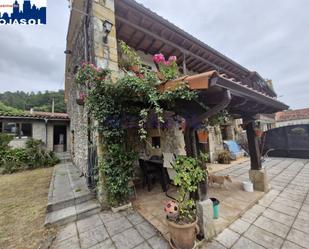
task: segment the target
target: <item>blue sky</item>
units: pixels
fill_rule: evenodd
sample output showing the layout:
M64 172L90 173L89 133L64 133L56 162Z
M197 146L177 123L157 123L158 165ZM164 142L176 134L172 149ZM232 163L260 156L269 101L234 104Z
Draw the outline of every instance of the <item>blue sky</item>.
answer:
M272 79L280 100L284 101L293 108L309 107L309 34L308 30L309 24L309 0L284 1L280 0L239 0L235 1L229 0L197 0L193 1L179 0L137 0L139 2L219 51L251 70L257 71L265 78ZM29 27L23 26L0 26L1 37L0 42L0 92L8 90L23 90L27 91L52 90L63 88L64 76L64 54L69 12L67 1L63 0L48 0L47 19L48 25L39 27L33 26Z

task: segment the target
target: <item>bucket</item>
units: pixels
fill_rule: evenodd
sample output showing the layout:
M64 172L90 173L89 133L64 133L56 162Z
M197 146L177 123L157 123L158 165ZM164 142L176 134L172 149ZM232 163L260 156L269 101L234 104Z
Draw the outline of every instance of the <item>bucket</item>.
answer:
M243 182L243 185L244 191L249 192L254 192L253 185L253 183L251 182Z
M218 219L219 217L219 207L220 201L218 199L214 198L210 198L213 203L213 217L214 219Z

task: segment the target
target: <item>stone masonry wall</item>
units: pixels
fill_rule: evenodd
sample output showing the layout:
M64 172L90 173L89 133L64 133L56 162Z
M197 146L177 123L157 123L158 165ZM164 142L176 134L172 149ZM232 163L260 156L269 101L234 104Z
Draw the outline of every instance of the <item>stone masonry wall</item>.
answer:
M73 39L72 40L72 55L71 63L67 69L70 73L66 80L69 81L68 88L68 96L67 109L70 119L70 128L69 135L74 133L74 137L70 138L71 143L67 146L71 148L72 159L73 163L80 169L82 173L86 174L87 170L88 146L88 111L86 106L81 106L76 103L76 99L79 98L79 93L81 90L85 91L86 89L80 89L75 83L75 75L78 68L83 62L87 61L91 62L91 58L93 53L92 44L92 25L91 18L86 18L85 14L81 16L80 26L75 30ZM87 0L84 3L84 12L87 13ZM84 27L85 23L87 23L86 34ZM87 57L85 49L88 53ZM93 1L89 1L90 4ZM86 19L89 19L88 23Z

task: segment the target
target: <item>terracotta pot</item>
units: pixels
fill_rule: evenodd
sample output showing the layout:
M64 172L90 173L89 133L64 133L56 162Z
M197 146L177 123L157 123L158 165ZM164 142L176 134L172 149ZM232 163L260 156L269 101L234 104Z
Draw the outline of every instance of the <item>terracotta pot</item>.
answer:
M262 137L263 133L263 131L261 130L255 130L255 133L256 137Z
M197 223L198 219L196 219L196 221L190 224L185 224L183 225L177 224L171 221L167 220L168 228L170 234L171 244L175 246L175 248L180 249L191 249L195 247L195 243L196 235L198 232L198 227Z
M204 130L199 130L201 131L197 131L197 134L199 143L207 143L208 141L208 132Z

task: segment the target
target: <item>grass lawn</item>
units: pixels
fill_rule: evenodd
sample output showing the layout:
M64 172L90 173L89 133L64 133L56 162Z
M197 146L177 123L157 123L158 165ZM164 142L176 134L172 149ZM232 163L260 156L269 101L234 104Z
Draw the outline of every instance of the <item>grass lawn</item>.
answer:
M45 213L49 186L52 174L53 168L42 168L44 169L39 169L17 173L9 175L0 175L0 248L11 249L26 249L30 248L36 249L39 247L41 240L56 232L54 228L45 229L44 227Z

